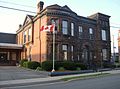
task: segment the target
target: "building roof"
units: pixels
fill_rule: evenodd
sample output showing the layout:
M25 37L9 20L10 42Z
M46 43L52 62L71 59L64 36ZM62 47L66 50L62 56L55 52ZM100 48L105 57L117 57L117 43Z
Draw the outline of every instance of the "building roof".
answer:
M6 43L0 43L0 48L11 49L22 49L23 47L23 45L14 44Z
M4 33L0 32L0 43L9 43L16 44L16 34L6 33Z

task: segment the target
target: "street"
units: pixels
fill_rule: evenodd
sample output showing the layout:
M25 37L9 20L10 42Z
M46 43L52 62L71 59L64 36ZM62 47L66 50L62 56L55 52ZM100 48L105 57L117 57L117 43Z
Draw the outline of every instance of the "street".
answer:
M80 80L65 82L46 84L38 84L30 85L18 86L2 88L3 89L120 89L120 74L113 74L115 75L110 75L102 77L95 78L91 79Z
M24 79L37 78L43 78L48 77L48 72L38 71L40 72L32 70L19 67L13 66L0 66L0 81L4 81L15 80Z

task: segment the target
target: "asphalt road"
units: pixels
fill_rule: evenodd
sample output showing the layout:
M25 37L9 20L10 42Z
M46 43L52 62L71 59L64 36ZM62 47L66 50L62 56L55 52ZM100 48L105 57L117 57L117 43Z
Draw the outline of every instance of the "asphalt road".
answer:
M49 84L41 84L29 85L21 86L17 86L6 88L4 89L120 89L120 74L115 74L117 75L111 75L97 78L82 80L78 80L74 81L64 82Z
M48 77L48 72L40 71L36 71L28 69L18 67L14 66L0 66L0 81L14 80L23 79L37 78L43 78Z

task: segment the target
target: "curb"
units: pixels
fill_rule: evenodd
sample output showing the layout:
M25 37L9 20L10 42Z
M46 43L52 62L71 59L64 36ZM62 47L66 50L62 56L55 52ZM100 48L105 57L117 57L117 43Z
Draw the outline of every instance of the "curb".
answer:
M44 78L36 78L36 79L24 79L24 80L22 79L22 80L0 81L0 88L5 88L5 87L14 87L14 86L25 86L25 85L44 84L44 83L53 83L53 82L59 82L63 80L60 80L59 78L58 79L52 78L49 79L49 80L45 80ZM38 79L43 79L42 81ZM52 79L50 80L50 79ZM33 81L32 81L33 80Z

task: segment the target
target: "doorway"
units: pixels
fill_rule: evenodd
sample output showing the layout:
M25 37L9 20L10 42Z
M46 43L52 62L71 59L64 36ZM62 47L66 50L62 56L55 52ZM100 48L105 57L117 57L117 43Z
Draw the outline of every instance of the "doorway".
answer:
M0 61L1 63L5 63L8 62L7 57L7 53L5 52L1 53L0 54Z

